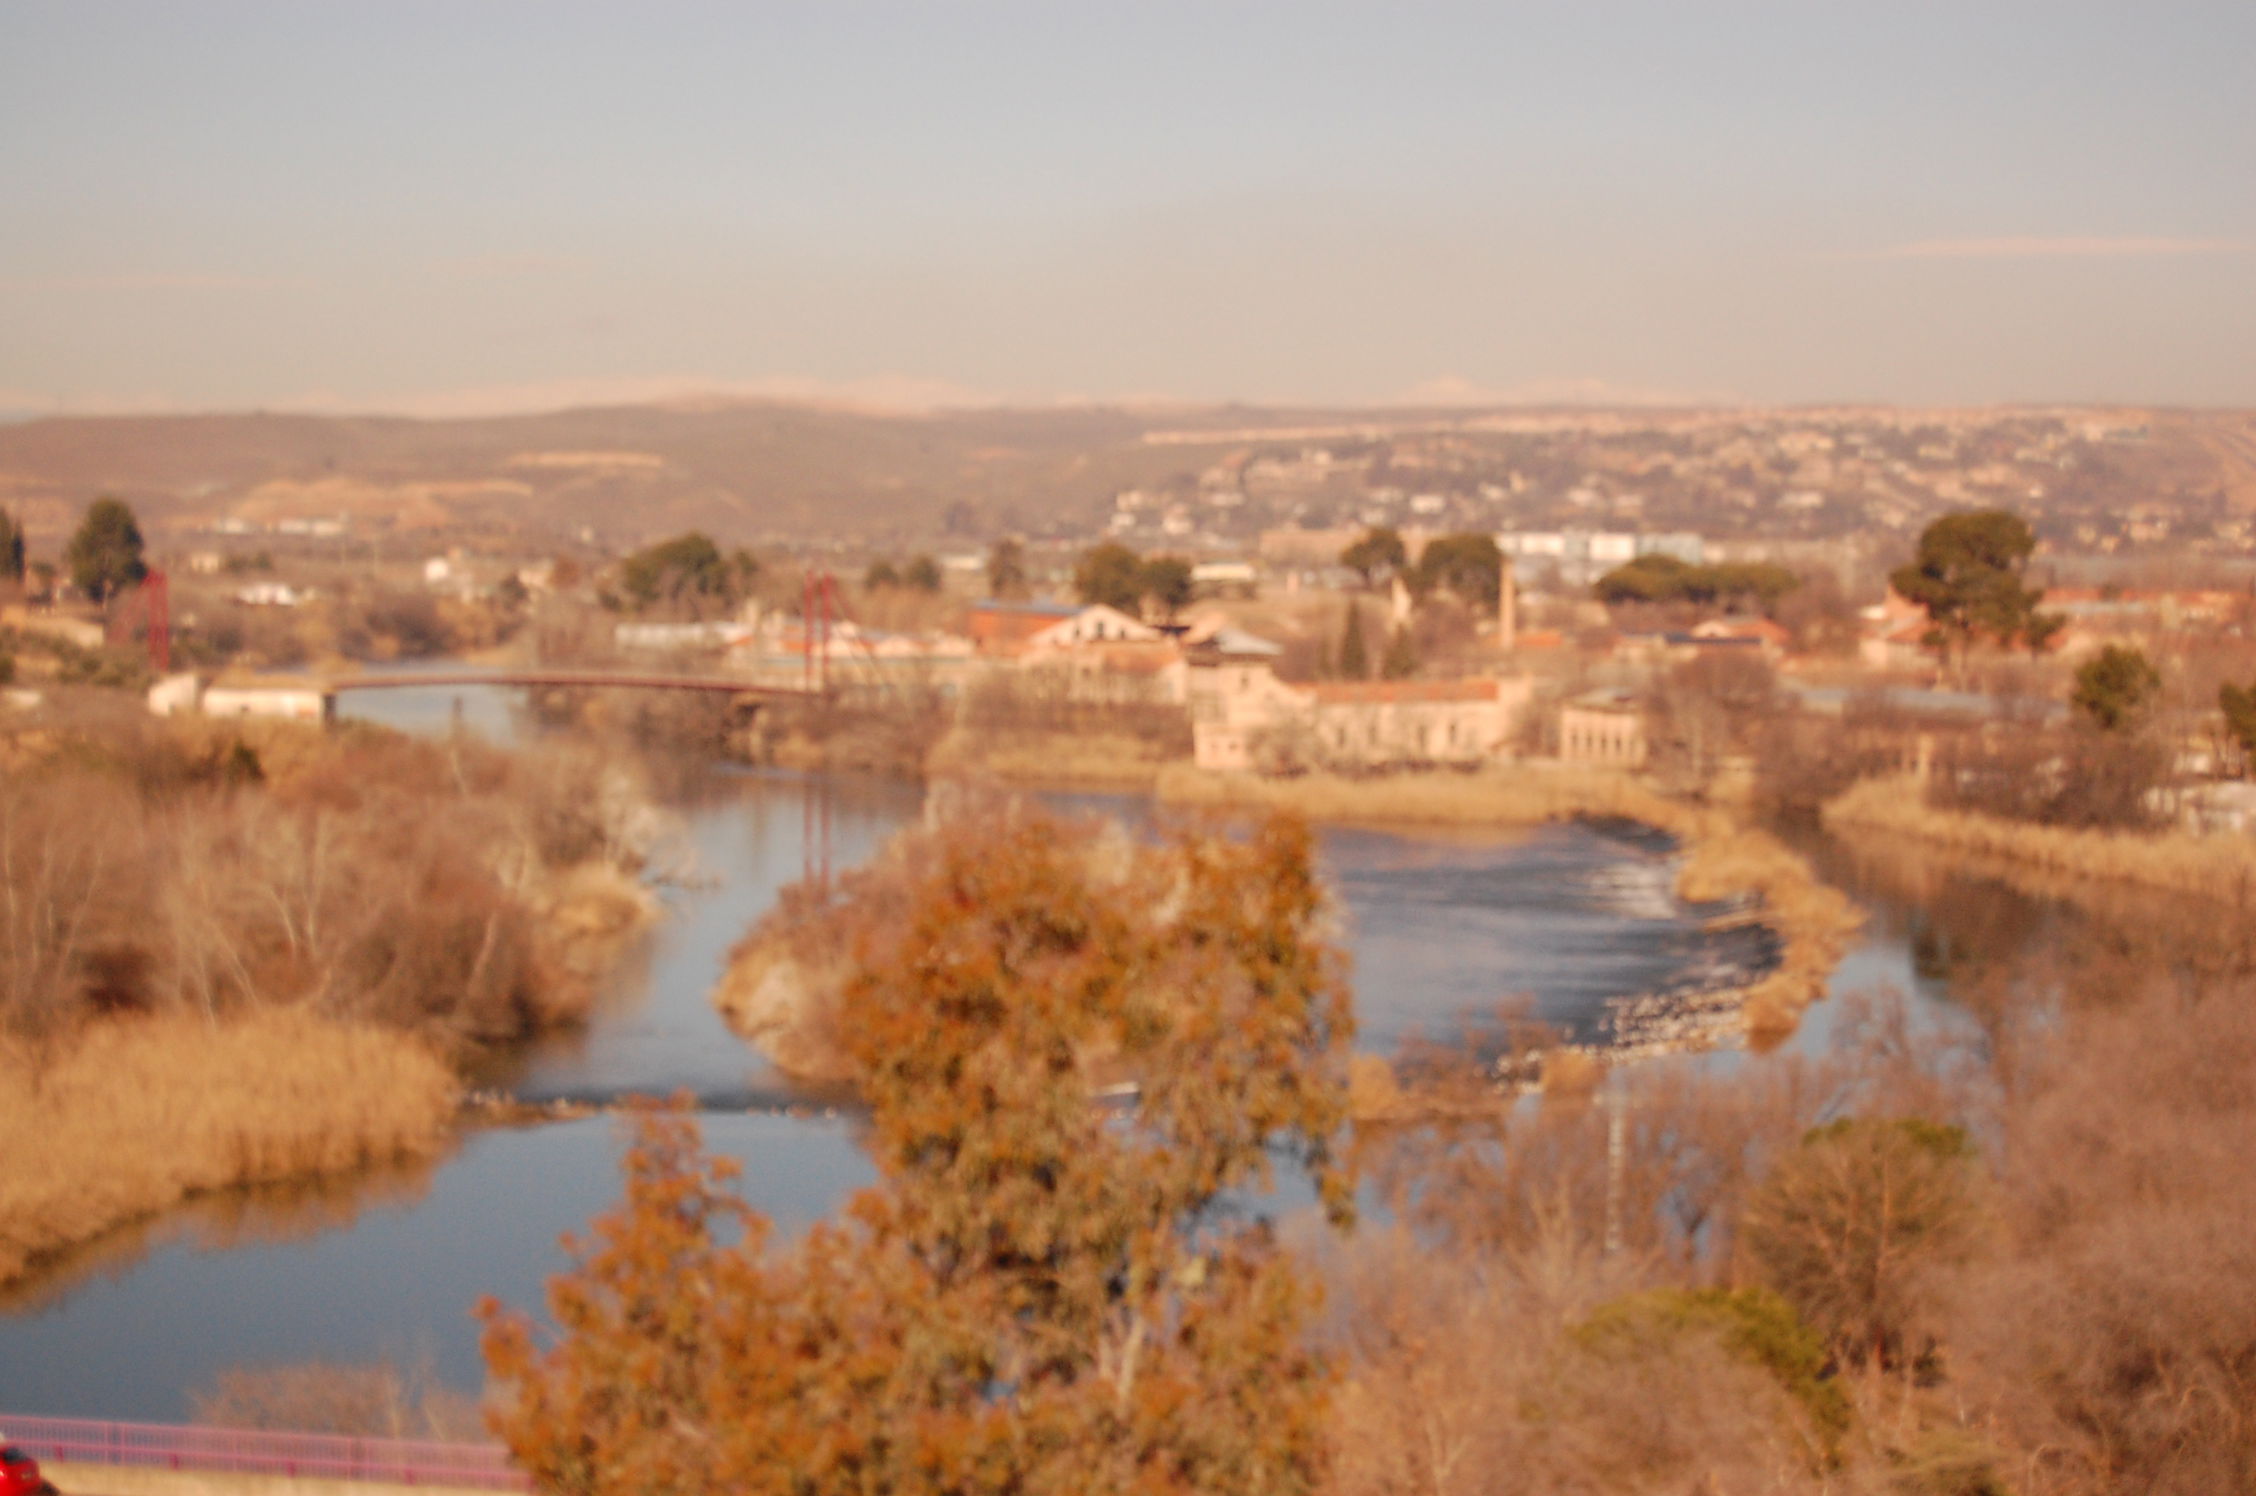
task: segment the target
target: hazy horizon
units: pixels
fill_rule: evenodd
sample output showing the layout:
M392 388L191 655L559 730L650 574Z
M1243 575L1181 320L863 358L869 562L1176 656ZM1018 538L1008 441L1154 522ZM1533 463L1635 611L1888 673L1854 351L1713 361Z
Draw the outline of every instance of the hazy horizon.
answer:
M712 395L907 408L1076 404L2256 405L2256 116L2244 99L2256 8L2203 2L2151 13L2091 4L1705 5L1144 6L1116 13L1009 5L706 6L137 4L18 4L0 27L0 410L483 414Z

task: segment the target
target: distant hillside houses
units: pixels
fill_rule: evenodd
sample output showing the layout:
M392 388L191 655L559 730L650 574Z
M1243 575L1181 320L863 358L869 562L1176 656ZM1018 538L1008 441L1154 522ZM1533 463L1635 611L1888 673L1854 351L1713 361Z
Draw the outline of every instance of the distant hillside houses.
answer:
M2065 625L2048 642L2047 652L2073 661L2114 642L2143 643L2172 634L2236 634L2256 620L2256 595L2225 589L2143 589L2055 587L2046 590L2038 605L2040 611L2058 615ZM1900 596L1891 586L1881 602L1862 609L1859 659L1874 670L1909 671L1933 667L1937 657L1928 639L1932 627L1925 608Z
M1691 565L1705 565L1706 545L1702 536L1691 532L1642 532L1567 529L1551 531L1504 531L1495 536L1500 552L1519 563L1518 569L1529 578L1555 568L1561 586L1586 587L1610 570L1646 555L1667 555Z

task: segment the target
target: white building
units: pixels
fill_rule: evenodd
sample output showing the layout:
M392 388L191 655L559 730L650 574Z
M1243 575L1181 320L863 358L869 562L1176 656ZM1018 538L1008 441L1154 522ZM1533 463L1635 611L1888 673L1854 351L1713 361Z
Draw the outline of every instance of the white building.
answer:
M1307 709L1299 690L1275 679L1274 662L1282 647L1235 628L1224 627L1190 647L1185 689L1192 723L1195 761L1202 769L1254 769L1279 728L1298 720Z
M312 589L300 589L281 581L262 581L252 583L238 591L235 596L237 602L249 606L266 606L292 608L300 606L314 596Z
M1364 768L1403 764L1469 765L1510 757L1515 725L1533 690L1527 677L1320 683L1307 687L1309 751L1315 763Z
M333 712L334 696L317 682L294 680L273 680L209 686L202 694L200 709L206 717L275 717L314 722L327 721Z
M1643 765L1647 752L1643 712L1634 697L1624 691L1601 690L1573 699L1561 707L1559 755L1563 761L1634 768Z
M1533 683L1524 677L1423 681L1327 682L1298 687L1278 680L1273 671L1278 646L1227 628L1190 649L1188 684L1196 764L1206 769L1233 770L1328 766L1361 768L1427 764L1471 765L1509 756L1517 719L1529 700Z
M1256 568L1249 562L1238 560L1199 562L1192 567L1192 582L1194 590L1204 596L1232 594L1250 598L1255 595L1257 584Z
M640 652L665 653L727 650L741 645L753 638L756 626L752 623L730 620L679 622L622 622L614 626L614 643L620 649Z
M1071 700L1120 704L1149 703L1182 704L1187 697L1186 667L1180 648L1168 634L1113 607L1093 604L1030 635L1018 656L1019 668Z
M1153 643L1166 638L1162 631L1108 605L1093 604L1035 633L1026 641L1025 652L1030 654L1050 650L1071 649L1090 644L1112 642Z
M1664 554L1697 566L1704 560L1705 544L1699 535L1689 532L1641 532L1568 529L1556 531L1501 532L1494 537L1502 554L1528 562L1523 571L1531 577L1549 566L1556 566L1561 584L1571 587L1585 586L1616 567L1645 555Z
M201 683L192 671L166 675L148 688L147 701L151 713L160 717L195 712L199 703Z

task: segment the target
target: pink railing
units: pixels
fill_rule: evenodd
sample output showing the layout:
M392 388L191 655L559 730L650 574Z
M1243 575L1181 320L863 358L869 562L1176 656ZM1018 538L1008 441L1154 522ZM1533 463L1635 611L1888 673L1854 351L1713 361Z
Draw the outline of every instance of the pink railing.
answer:
M521 1491L529 1489L528 1478L509 1464L505 1449L494 1444L382 1439L0 1414L0 1436L43 1461L385 1482L404 1485Z

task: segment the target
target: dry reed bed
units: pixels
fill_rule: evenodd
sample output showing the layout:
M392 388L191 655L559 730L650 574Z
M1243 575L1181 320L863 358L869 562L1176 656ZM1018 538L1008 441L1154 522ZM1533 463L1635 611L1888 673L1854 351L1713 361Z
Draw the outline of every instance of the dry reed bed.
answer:
M1175 758L1164 746L1127 733L1101 732L1083 734L1035 731L1007 737L958 727L946 734L928 754L923 770L928 778L989 778L1015 784L1088 786L1148 790Z
M1181 805L1285 807L1319 821L1437 825L1529 825L1589 816L1619 817L1655 827L1678 839L1687 852L1677 880L1680 896L1699 903L1744 896L1756 900L1782 944L1780 964L1741 994L1747 1032L1758 1043L1791 1034L1803 1008L1818 997L1862 920L1848 897L1818 880L1806 861L1767 833L1741 825L1722 811L1669 799L1623 773L1535 766L1470 774L1425 774L1358 780L1318 774L1283 780L1213 773L1178 766L1162 773L1156 791L1162 800Z
M1904 777L1863 780L1825 805L1821 814L1826 825L1885 831L1956 849L2080 878L2115 880L2247 906L2256 883L2256 841L2232 836L2201 837L2181 832L2154 834L2078 829L2010 821L1970 812L1942 810L1929 806L1917 781Z
M0 785L0 1062L16 1081L0 1093L0 1282L23 1272L26 1262L202 1191L337 1173L436 1153L452 1129L458 1086L448 1062L585 1016L605 972L659 908L636 874L663 828L632 766L577 748L515 754L471 741L431 743L366 729L189 721L96 723L51 744L43 761Z
M19 1276L35 1259L203 1191L356 1169L370 1164L436 1154L450 1134L458 1087L449 1067L428 1048L397 1032L321 1019L297 1011L268 1009L214 1024L188 1015L93 1024L43 1065L23 1044L0 1045L0 1063L19 1079L0 1093L0 1284Z

